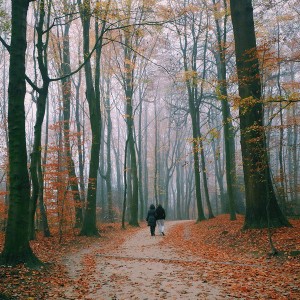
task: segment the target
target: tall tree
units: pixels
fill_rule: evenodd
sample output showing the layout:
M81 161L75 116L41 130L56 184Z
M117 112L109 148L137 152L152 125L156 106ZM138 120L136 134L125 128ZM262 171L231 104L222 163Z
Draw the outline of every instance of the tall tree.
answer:
M113 202L112 187L112 166L111 151L112 129L113 131L112 122L111 111L112 109L110 95L111 84L111 80L108 76L110 75L108 74L104 81L105 81L106 89L104 93L105 93L105 107L107 122L107 138L106 142L107 162L106 173L104 177L106 182L107 195L108 213L108 219L110 222L114 222Z
M106 31L106 26L109 9L111 2L110 0L106 2L106 3L103 9L97 0L97 2L94 10L92 9L90 0L78 0L80 15L83 28L83 54L85 59L90 57L90 31L92 12L95 13L95 20L94 24L95 28L95 43L94 47L95 51L95 61L93 65L90 59L86 60L84 65L86 89L86 97L89 107L90 121L92 136L92 141L90 158L88 188L86 206L82 229L80 234L88 236L99 235L96 223L96 198L98 174L101 140L102 122L100 106L100 60L102 52L103 42L103 36ZM94 64L94 73L92 67Z
M145 129L143 150L144 154L143 161L143 167L144 175L142 183L144 188L144 216L146 213L147 208L148 210L149 191L148 187L149 183L149 174L147 161L148 159L148 109L148 105L145 105L145 109L144 110L145 114L144 119L144 127ZM140 152L142 150L141 148Z
M182 219L182 206L183 208L182 201L183 203L182 194L182 179L183 175L182 174L183 172L181 166L181 161L180 157L181 155L182 141L180 141L177 146L176 149L176 161L177 161L175 169L176 169L176 218L180 220Z
M137 57L137 50L142 38L139 35L140 25L135 26L134 23L131 23L132 12L134 9L134 2L130 0L125 2L124 8L127 15L127 19L125 23L124 38L122 42L124 46L124 61L123 86L125 94L125 103L127 135L128 145L128 152L130 156L128 160L130 163L130 174L132 179L128 186L129 188L132 182L132 195L130 203L130 217L129 224L133 226L138 226L138 207L139 193L137 160L135 135L134 134L134 105L133 107L134 89L135 68ZM139 23L143 20L144 14L144 3L140 9L140 13L137 11L134 22Z
M45 179L44 181L45 174L48 151L49 131L49 101L47 101L46 110L45 139L44 146L45 144L44 150L44 154L42 163L43 167L43 172L41 175L44 177L39 180L40 184L43 184L43 188L40 188L39 203L40 215L43 232L45 237L47 237L51 236L46 209L44 199L44 190L46 186L45 183Z
M138 86L139 107L138 122L138 131L137 146L138 166L139 166L138 170L138 174L139 182L138 181L139 189L139 201L140 205L139 210L139 219L142 220L145 218L146 211L147 207L144 202L145 188L143 190L143 182L145 175L143 162L142 157L143 151L142 147L143 145L142 138L142 134L143 130L147 131L147 129L142 127L143 110L144 106L143 99L145 97L147 85L142 81L141 81ZM143 67L143 70L139 70L139 71L141 78L144 78L143 73L144 69ZM147 132L145 134L145 138L146 140L146 136ZM146 113L145 116L146 118Z
M82 144L83 144L84 138L84 123L83 121L81 125L80 112L80 91L81 83L82 79L81 72L79 72L77 82L73 82L75 86L75 120L76 124L77 142L78 159L79 171L79 183L80 189L81 201L83 201L85 197L84 175L84 148ZM84 111L84 107L82 110Z
M217 61L217 71L218 75L219 91L218 96L221 101L222 107L223 127L224 135L226 170L227 196L228 194L230 216L230 220L236 220L236 216L235 211L236 194L234 191L234 185L236 177L235 156L235 150L234 131L231 118L230 107L228 101L227 82L226 73L226 60L227 24L228 15L227 11L228 9L226 0L223 0L224 9L225 13L223 19L223 31L222 29L221 22L220 18L216 17L221 14L218 10L218 6L220 5L220 1L212 0L214 5L214 14L216 26L217 41L218 49L216 57Z
M160 139L159 141L158 124L157 105L157 97L154 101L154 121L155 125L154 142L154 192L155 204L156 206L160 203L158 194L160 189L159 184L159 163L158 163L160 155L160 152L158 151L159 147Z
M165 171L164 186L164 190L165 195L163 204L165 208L166 214L168 213L169 203L169 187L170 181L172 177L176 167L176 163L175 158L176 152L178 152L177 148L180 147L182 136L184 132L178 129L175 134L176 134L174 143L171 145L172 136L171 135L171 117L170 117L168 126L167 143L166 141L165 152L164 167ZM176 129L176 124L175 127Z
M44 26L49 27L49 15L47 21L45 5L47 4L42 0L39 5L39 19L36 26L37 40L36 46L37 50L37 58L39 70L41 75L42 87L39 88L32 84L32 87L37 91L38 95L36 101L36 119L34 127L34 141L31 154L30 174L31 176L32 188L30 206L30 220L29 231L31 239L35 238L35 230L34 226L36 209L38 200L43 203L43 192L44 186L43 179L43 175L41 163L42 155L41 147L42 131L42 127L45 114L50 80L48 74L48 56L47 54L49 38L49 30L44 31ZM51 4L51 0L48 5L48 9L50 10ZM47 33L44 41L44 33Z
M30 182L27 167L26 135L25 130L25 112L24 103L26 90L25 81L25 55L27 43L26 42L27 18L28 7L30 1L18 0L11 0L11 34L10 59L8 97L8 122L9 144L9 158L10 198L4 248L0 258L1 264L14 265L19 263L34 264L38 264L39 261L30 248L28 231L29 227Z
M70 41L69 34L72 8L68 8L66 1L64 1L64 8L66 12L69 10L71 11L65 16L65 24L63 34L63 44L61 62L61 66L60 70L62 78L62 85L63 107L63 116L64 120L63 124L64 130L64 145L66 154L68 174L69 176L69 183L72 191L75 204L75 227L79 228L82 226L83 218L82 205L82 201L79 189L78 181L78 177L76 176L75 165L72 155L70 141L70 122L71 100L72 87L71 82L71 77L64 77L71 73L70 54Z
M246 212L244 228L254 228L290 226L288 221L279 208L272 183L267 153L264 129L263 126L263 105L261 97L261 83L257 53L252 1L250 0L230 0L230 4L235 43L236 63L238 78L238 83L240 100L239 107L240 128L241 132L241 146L243 163L245 187L246 199Z
M81 231L81 235L91 236L99 234L96 224L96 199L97 177L99 162L101 128L100 99L97 97L92 73L92 65L89 59L84 65L86 86L86 96L89 106L90 120L92 135L92 140L89 173L89 177L86 206L83 225ZM80 13L83 29L83 47L84 57L88 57L90 50L90 34L91 12L92 11L90 1L86 0L82 1L78 0L78 4L80 9ZM99 72L96 76L99 76Z
M221 204L221 212L223 213L228 212L228 208L226 206L226 198L224 186L223 181L223 174L225 173L223 169L223 162L221 154L221 143L219 134L216 135L215 132L217 133L216 128L221 125L217 123L222 122L217 119L219 112L220 111L216 112L212 107L208 112L208 123L210 131L213 133L211 144L212 149L214 158L215 180L216 186L218 183L220 196ZM218 213L218 207L216 204L216 213Z
M193 13L193 11L189 12L189 5L193 6L193 3L189 1L184 1L184 6L188 13L185 14L179 24L176 24L176 30L179 37L180 47L183 58L184 80L185 81L188 98L189 112L192 124L192 133L193 137L192 141L193 145L194 169L196 192L196 197L198 213L198 221L204 220L205 218L202 202L200 179L200 158L203 164L203 148L200 144L201 140L200 123L200 111L199 111L203 95L203 86L206 73L207 38L207 32L205 38L202 61L203 59L203 69L199 70L199 47L200 36L203 31L203 17L202 13ZM209 209L209 217L213 217L208 197L208 193L205 193L206 202ZM203 177L204 185L207 185L206 175ZM202 166L203 174L206 172L204 163Z

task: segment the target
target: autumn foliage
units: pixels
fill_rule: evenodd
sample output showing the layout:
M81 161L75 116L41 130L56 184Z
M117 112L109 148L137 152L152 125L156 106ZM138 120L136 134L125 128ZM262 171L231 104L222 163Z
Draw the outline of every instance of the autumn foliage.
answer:
M294 228L272 229L272 236L275 247L279 252L279 256L269 256L270 250L267 229L242 231L244 218L238 214L236 221L229 221L228 215L222 215L213 219L196 223L192 221L180 222L169 230L166 222L166 237L155 237L161 240L161 246L172 249L175 258L177 252L183 260L177 260L170 257L162 259L164 263L179 264L188 272L193 268L204 283L219 287L229 298L256 299L300 299L300 235L300 220L290 220ZM99 225L100 231L100 238L89 238L75 235L71 231L63 235L63 240L59 244L59 234L54 232L54 236L50 238L45 238L38 234L37 240L31 242L31 246L40 259L46 263L44 267L38 270L29 269L23 266L12 268L0 268L0 299L62 299L69 287L75 287L77 299L84 299L85 295L94 292L90 289L101 290L97 273L96 258L102 255L108 255L121 245L139 230L145 228L146 224L142 223L140 228L129 227L123 231L119 223ZM66 261L71 257L76 257L77 253L82 253L80 276L73 276L65 269ZM133 249L133 256L127 260L122 258L123 263L130 263L130 259L135 260L135 253ZM3 246L3 234L1 234L0 246ZM1 293L7 296L7 298L1 298Z
M100 234L100 238L95 238L78 236L78 232L70 231L64 233L62 241L58 231L54 233L53 237L47 238L43 237L41 233L37 235L37 240L31 242L31 247L41 261L46 263L41 269L32 269L28 268L23 265L8 268L0 266L0 299L44 300L53 299L58 299L62 296L65 289L69 286L74 286L78 287L77 292L79 299L83 299L88 287L88 277L94 270L95 264L89 255L84 258L82 267L83 269L82 276L75 279L69 274L65 267L65 259L81 251L88 250L96 241L98 244L97 251L100 253L108 253L110 249L114 248L124 242L126 237L135 232L139 228L129 228L125 231L121 229L121 224L98 224ZM4 243L4 233L0 231L0 251Z
M253 230L242 231L244 217L238 215L236 221L229 221L228 215L222 215L213 219L198 223L192 222L187 225L186 223L178 225L166 237L166 242L179 251L198 257L199 259L197 263L189 263L189 267L199 268L206 271L203 280L213 283L224 288L228 295L232 297L241 297L244 299L300 299L300 220L290 220L294 228L288 228L272 229L272 237L276 248L279 252L279 256L271 256L267 229Z

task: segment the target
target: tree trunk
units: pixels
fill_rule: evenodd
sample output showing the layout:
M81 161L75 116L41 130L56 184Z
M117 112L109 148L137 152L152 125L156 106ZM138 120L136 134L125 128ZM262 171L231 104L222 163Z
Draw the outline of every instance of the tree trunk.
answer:
M46 102L48 91L49 82L43 88L43 92L40 93L37 99L36 118L34 129L34 142L31 157L30 172L31 174L32 188L30 204L30 214L29 233L30 239L35 239L35 228L34 224L35 222L35 216L37 205L38 200L41 192L40 188L44 189L43 188L43 184L38 180L42 178L42 176L38 174L42 174L41 161L41 148L42 126L45 113Z
M121 192L123 191L122 187L121 164L120 145L120 132L119 119L118 121L117 128L118 134L117 141L117 145L114 144L114 139L112 140L116 166L117 185L117 193L118 205L121 209L122 207L122 196L125 195Z
M158 167L158 156L160 155L158 151L159 145L158 146L159 142L158 134L159 136L158 129L157 110L157 105L156 103L157 99L155 99L154 102L154 112L155 124L154 151L154 192L155 204L157 207L159 203L158 194L158 185L159 179L158 181L159 176Z
M190 219L190 207L192 200L192 196L194 189L193 181L192 180L193 174L191 170L189 170L187 176L187 184L188 188L187 190L188 192L186 197L187 197L186 215L186 218L189 219Z
M114 222L114 214L113 210L112 193L111 172L112 168L111 157L111 148L112 126L111 114L110 93L110 83L109 79L106 79L107 86L106 95L106 103L107 125L107 169L105 178L106 182L107 190L108 215L108 218L110 222Z
M127 185L126 188L127 202L129 209L126 210L127 216L127 220L130 220L131 209L131 205L133 196L132 179L131 160L129 149L129 140L127 136L127 151L125 155L127 156L127 164L126 177L126 181ZM126 147L125 148L126 150Z
M128 140L127 138L125 145L125 151L124 166L124 193L123 198L122 215L122 228L125 229L125 220L126 216L127 198L127 170L128 172L127 164L127 160L128 144Z
M39 15L40 13L38 24L36 28L37 36L37 42L36 46L38 55L38 64L42 79L43 84L42 88L37 90L38 94L36 102L36 119L34 129L34 141L31 156L30 172L31 176L32 188L30 206L30 214L29 233L30 239L35 239L35 217L38 199L43 195L43 182L39 182L42 178L42 171L41 162L42 158L41 149L42 127L46 109L46 105L50 81L48 76L47 55L47 42L43 44L43 28L45 21L45 5L44 1L41 1Z
M182 195L181 188L181 171L179 163L179 159L177 157L178 164L177 162L176 169L176 219L180 220L182 219L181 208L181 199Z
M300 213L300 203L299 188L298 184L299 178L298 179L299 169L299 161L300 159L298 150L297 152L298 147L297 146L299 142L298 140L299 138L299 131L296 119L296 113L294 109L293 111L293 123L294 121L293 129L294 133L293 131L293 164L294 162L293 177L294 191L295 197L296 207L298 207L298 213Z
M105 170L105 158L103 154L100 158L99 163L97 189L97 204L100 208L101 212L101 216L104 220L106 217L107 211L106 207L107 193L107 186L105 180L105 174L104 176ZM101 138L100 153L104 153L105 151L105 139L104 141L105 136L104 134L106 129L106 125L104 121L102 124Z
M224 17L223 38L222 37L220 24L219 19L215 18L217 33L218 48L217 67L219 87L219 97L221 101L222 107L223 127L224 133L226 172L227 193L229 202L230 220L236 220L235 204L236 202L236 194L234 191L234 186L236 178L235 154L234 130L231 119L230 107L228 101L227 87L226 68L226 51L225 47L227 39L226 35L227 35L226 29L227 23L227 13ZM224 8L227 12L227 4L226 0L224 0ZM215 6L215 10L217 8L215 0L212 1Z
M80 234L87 236L98 236L99 234L96 224L96 200L97 178L99 164L99 160L101 128L100 99L96 95L93 80L91 64L89 59L85 64L86 96L89 105L90 121L92 136L92 141L90 158L89 177L86 206L83 224ZM89 49L90 37L89 33L90 25L90 15L91 9L89 0L84 0L83 5L81 5L81 1L79 0L81 18L83 27L83 44L84 56L87 57L89 53Z
M65 169L65 153L60 149L63 149L63 117L62 112L63 111L59 110L59 114L58 123L59 125L57 137L58 138L57 145L58 143L57 152L57 174L56 179L57 195L56 200L57 210L58 224L59 240L59 244L62 240L64 230L65 220L64 218L65 214L65 199L69 183L64 173Z
M241 144L244 174L246 201L246 212L244 228L256 228L290 226L288 221L279 208L272 184L266 147L265 135L263 125L263 105L261 99L261 86L259 70L259 65L257 57L256 42L253 17L253 9L251 0L230 0L230 4L235 41L236 63L237 69L240 100L239 114L241 134Z
M48 142L48 134L49 128L48 130L49 120L49 102L47 102L46 105L46 120L45 129L46 127L45 133L44 154L42 166L43 165L44 167L38 175L39 177L39 182L40 186L39 191L40 191L39 196L39 204L41 220L43 231L45 237L50 237L51 235L49 227L48 221L45 204L44 201L44 192L45 184L44 180L46 161L47 163Z
M8 97L8 120L9 142L9 158L10 198L4 248L1 254L0 259L1 264L10 265L15 265L19 263L33 264L35 265L40 263L30 248L28 232L29 226L30 182L27 167L26 135L25 128L25 115L24 102L26 90L25 81L25 60L26 44L27 14L29 1L19 0L12 0L11 15L11 35L10 58Z
M180 144L181 139L181 135L179 134L179 130L176 130L176 136L175 138L176 140L173 146L172 152L170 158L171 138L171 117L169 120L168 129L168 133L167 137L168 141L168 145L166 151L166 155L164 161L164 167L165 171L164 178L164 185L165 193L164 206L166 214L167 215L168 215L169 209L169 187L170 181L175 170L175 164L176 166L175 157L177 149L177 148ZM170 165L169 163L170 160Z
M208 217L209 219L214 218L214 216L212 210L209 196L208 185L207 175L205 159L204 148L203 144L202 137L201 133L199 133L200 143L199 141L201 159L202 171L203 180L204 188L206 203L208 210Z
M279 110L280 108L279 115L280 119L279 138L279 153L278 157L279 161L279 166L280 186L278 189L279 195L279 199L283 213L286 214L287 204L287 196L285 186L285 177L286 179L285 173L284 155L283 153L284 151L283 146L284 148L283 142L284 136L283 111L282 104L280 101L279 106ZM280 28L277 19L277 56L278 64L277 81L277 86L279 94L279 99L282 99L282 89L280 81L281 75L280 52Z
M200 175L199 154L198 133L199 124L196 121L196 112L190 110L191 117L192 119L193 143L194 170L196 194L196 198L198 214L197 221L200 221L205 220L205 217L203 209L201 193L200 184ZM191 110L191 105L190 108Z
M78 183L78 179L76 175L75 169L75 165L74 161L72 157L70 141L70 121L71 99L71 81L70 77L62 79L63 110L63 116L64 120L63 124L64 130L64 146L66 154L68 174L70 187L72 192L75 205L75 227L79 229L82 225L83 219L82 203L79 190ZM62 57L61 70L62 76L66 76L66 75L71 73L70 58L70 49L69 34L70 24L67 16L64 21L66 21L65 28L63 35L63 52Z
M83 130L81 127L85 125L83 121L81 126L79 107L80 108L79 102L80 96L81 77L81 73L79 71L79 77L78 82L75 86L76 93L75 116L76 127L77 137L77 143L79 171L79 177L80 197L82 202L84 201L85 197L84 175L84 149L83 145L84 141ZM82 110L84 111L84 107Z
M191 118L192 126L192 133L193 137L192 141L193 145L194 169L196 193L195 192L198 214L197 221L205 220L205 218L202 201L200 183L200 172L199 149L199 135L200 121L199 108L202 97L202 94L198 96L198 82L197 77L198 71L197 67L198 53L198 42L199 34L195 32L199 29L200 24L192 24L192 28L191 32L193 40L192 50L190 55L188 58L188 38L186 34L187 22L187 18L185 15L184 20L184 26L185 34L181 41L180 39L181 48L183 59L184 70L187 74L185 81L188 95L189 113ZM207 39L206 37L204 58L203 77L205 73L205 60L207 44Z
M223 178L223 174L221 158L220 149L221 148L219 139L217 139L217 143L216 144L216 139L213 139L211 143L212 148L213 152L214 160L215 180L219 187L221 206L221 213L226 213L228 212L227 205L227 200L225 196L224 189ZM209 120L214 120L216 116L217 115L209 113ZM212 124L212 128L216 128L216 124ZM217 211L217 215L219 209L217 205L216 207ZM216 197L218 196L216 192Z
M143 172L142 155L143 151L142 150L142 114L143 110L142 93L143 92L139 91L140 98L139 109L139 117L138 124L139 122L138 141L138 151L137 153L138 157L138 161L139 169L138 167L139 187L139 200L140 204L139 215L139 219L144 221L144 217L146 212L144 200L143 181Z
M130 207L130 212L131 212L129 224L133 226L139 226L138 219L138 187L137 166L136 155L133 137L132 132L130 133L129 134L129 148L131 159L131 164L132 184L132 197Z
M144 126L145 129L144 152L143 164L144 176L143 184L144 188L144 199L145 205L144 216L146 215L148 207L150 206L148 204L149 200L148 181L148 166L147 162L148 158L147 154L148 154L148 111L148 107L147 105L145 109L145 113Z
M132 197L130 205L130 219L129 224L133 226L139 226L138 219L138 187L137 164L136 153L135 149L134 130L134 126L133 103L133 71L132 66L134 63L130 63L133 59L132 55L133 55L132 51L130 47L129 36L130 33L125 32L125 61L124 65L125 69L125 85L126 107L126 120L128 140L128 148L130 155L130 161L132 181Z

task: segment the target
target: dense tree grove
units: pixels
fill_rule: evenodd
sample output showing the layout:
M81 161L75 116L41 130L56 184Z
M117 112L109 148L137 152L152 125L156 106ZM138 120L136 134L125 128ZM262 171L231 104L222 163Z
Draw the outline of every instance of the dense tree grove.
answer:
M29 239L35 239L35 230L42 230L47 237L54 231L61 236L70 228L80 228L80 235L98 236L97 221L108 222L126 221L133 226L139 226L139 222L145 219L149 205L162 203L169 219L195 219L199 222L225 212L231 220L236 220L236 214L245 214L244 228L256 228L290 226L288 218L300 214L299 76L300 72L299 32L300 4L295 0L251 1L229 0L147 0L42 0L34 1L14 0L0 1L0 88L1 147L0 156L0 225L6 236L5 245L0 260L6 264L23 263L39 263L29 247Z

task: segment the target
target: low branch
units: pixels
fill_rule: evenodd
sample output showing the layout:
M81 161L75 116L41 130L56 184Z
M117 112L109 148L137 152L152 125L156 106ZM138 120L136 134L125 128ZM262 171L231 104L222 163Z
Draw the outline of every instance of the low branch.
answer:
M0 40L3 45L7 50L10 54L10 45L7 44L4 39L0 36Z
M38 92L39 93L41 93L42 89L43 88L40 88L35 84L33 82L25 73L25 78L27 82L33 89L34 90Z

